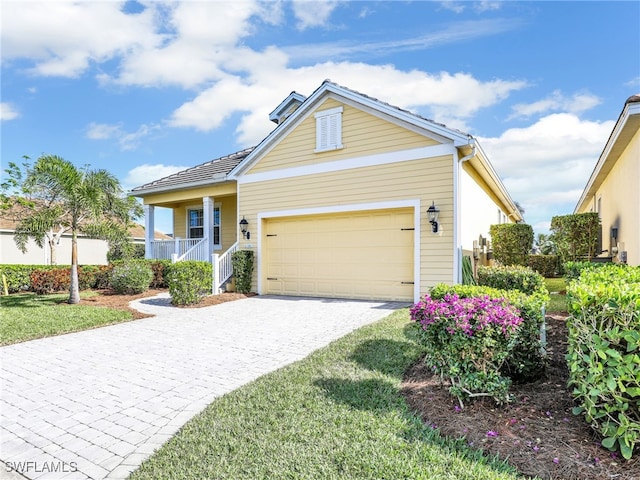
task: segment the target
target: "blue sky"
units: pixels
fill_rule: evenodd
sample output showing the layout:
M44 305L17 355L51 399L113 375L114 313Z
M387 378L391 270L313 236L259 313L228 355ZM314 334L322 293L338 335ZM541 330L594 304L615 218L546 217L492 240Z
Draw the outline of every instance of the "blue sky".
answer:
M267 116L292 90L308 95L327 79L476 136L514 199L525 208L525 219L539 233L546 232L552 216L571 213L628 97L640 92L640 2L531 2L291 1L128 2L2 1L1 8L2 104L1 115L2 165L50 152L78 164L110 170L127 189L257 143L274 127ZM156 228L170 233L170 217L164 213L156 219Z

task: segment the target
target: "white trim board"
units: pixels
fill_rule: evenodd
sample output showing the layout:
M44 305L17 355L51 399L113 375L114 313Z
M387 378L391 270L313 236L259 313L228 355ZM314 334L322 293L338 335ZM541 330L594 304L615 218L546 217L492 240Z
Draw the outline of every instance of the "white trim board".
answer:
M293 167L257 173L241 175L237 177L238 184L244 184L297 177L301 176L318 174L341 171L350 169L389 164L428 158L432 158L456 154L456 148L451 144L441 144L406 150L381 153L348 159L325 162L297 167Z

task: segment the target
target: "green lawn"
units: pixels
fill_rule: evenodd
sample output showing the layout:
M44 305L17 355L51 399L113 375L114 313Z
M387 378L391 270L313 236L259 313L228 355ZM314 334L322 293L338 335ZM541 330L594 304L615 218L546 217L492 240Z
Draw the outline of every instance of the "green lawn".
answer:
M558 278L545 278L545 284L550 294L550 302L547 308L548 313L567 313L567 305L565 293L566 287L566 283L564 277Z
M6 345L59 334L73 332L128 320L132 318L131 313L118 310L81 305L57 305L68 298L68 294L45 295L27 294L17 294L8 296L0 296L0 345Z
M403 373L421 354L421 349L412 340L413 329L408 326L408 312L405 308L375 324L358 330L292 365L265 376L216 400L181 429L174 437L133 473L130 479L335 479L518 479L511 467L501 462L483 457L479 452L468 448L463 440L444 439L410 412L399 391Z

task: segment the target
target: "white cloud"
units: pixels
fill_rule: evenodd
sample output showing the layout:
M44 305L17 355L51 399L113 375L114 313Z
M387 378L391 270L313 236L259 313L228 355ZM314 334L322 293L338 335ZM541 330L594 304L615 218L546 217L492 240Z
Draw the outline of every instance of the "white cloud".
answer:
M137 149L142 139L150 135L155 131L159 130L161 126L155 125L142 125L134 132L127 132L123 130L122 124L109 124L91 123L86 130L86 137L93 140L116 140L123 151L129 151Z
M128 190L143 185L151 181L160 179L191 167L189 166L168 165L160 164L142 164L129 171L123 181L123 189Z
M420 71L402 71L389 64L380 66L346 62L338 63L326 63L293 69L285 67L284 62L279 62L278 52L273 52L274 62L265 62L265 67L246 79L235 76L228 76L174 111L169 122L171 126L196 128L205 132L217 128L233 113L243 112L237 131L239 144L243 146L257 144L274 126L267 121L268 113L294 89L307 96L320 85L323 80L329 77L335 82L402 108L411 109L452 127L459 128L465 125L465 121L479 110L498 103L514 91L525 87L527 82L494 80L483 82L466 73L451 74L443 72L434 75Z
M566 112L578 114L588 110L600 104L601 100L597 96L587 93L577 93L569 97L565 96L561 91L556 90L544 99L528 104L517 104L512 107L513 113L508 119L523 117L529 117L554 112Z
M614 126L615 121L597 122L582 120L577 116L569 113L560 113L545 116L528 127L509 129L499 137L478 139L496 170L503 180L513 199L522 204L526 211L525 216L526 221L537 229L546 230L551 217L559 212L571 214Z
M105 74L98 77L103 83L110 82L125 85L157 86L162 85L177 85L187 88L194 88L200 85L221 80L225 77L235 61L249 50L238 47L242 39L253 32L252 19L256 18L269 23L277 22L281 15L281 5L276 2L260 3L253 1L235 2L185 2L175 4L168 14L168 18L164 23L170 27L172 34L166 41L151 48L142 48L131 51L122 61L118 75L114 77Z
M339 2L335 0L293 0L292 3L293 10L298 22L297 26L301 31L311 27L316 27L325 25L334 10L338 6Z
M122 2L75 2L60 0L56 1L17 2L3 2L2 28L1 39L3 47L3 62L18 58L30 58L34 63L31 73L44 76L76 77L85 71L92 62L103 62L136 49L147 49L159 44L162 40L163 36L154 32L155 9L151 6L141 13L135 14L126 14L121 10Z
M19 112L16 110L14 106L6 102L2 102L0 105L0 121L7 121L15 119L20 116Z

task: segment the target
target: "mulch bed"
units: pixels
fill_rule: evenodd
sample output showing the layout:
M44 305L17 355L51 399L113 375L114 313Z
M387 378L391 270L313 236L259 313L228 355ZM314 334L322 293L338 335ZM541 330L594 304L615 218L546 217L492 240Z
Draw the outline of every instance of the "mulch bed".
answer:
M507 406L498 407L488 398L465 404L465 409L459 409L457 400L448 391L448 385L441 385L439 376L432 373L421 360L412 366L406 374L402 387L402 392L412 410L419 414L425 423L440 430L442 435L457 438L463 437L469 445L482 450L489 455L498 455L527 476L538 476L543 479L597 479L640 480L640 459L636 456L628 461L600 446L600 439L581 417L571 414L574 405L567 387L568 373L565 357L567 350L567 329L564 316L549 315L547 319L547 338L550 354L550 363L544 378L534 383L513 385L511 389L516 400Z
M166 293L167 289L151 289L143 293L135 295L121 295L115 294L110 290L101 290L97 291L98 295L81 299L80 305L88 305L106 307L128 311L133 315L133 319L138 319L152 317L153 315L143 313L129 307L129 302L142 298L152 297L162 293ZM252 293L246 294L226 292L218 295L211 295L206 297L197 305L186 306L181 308L200 308L245 298L256 295ZM59 305L67 305L67 303L63 302Z

